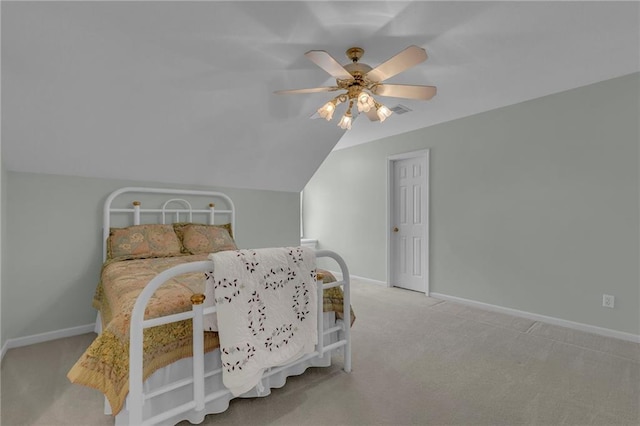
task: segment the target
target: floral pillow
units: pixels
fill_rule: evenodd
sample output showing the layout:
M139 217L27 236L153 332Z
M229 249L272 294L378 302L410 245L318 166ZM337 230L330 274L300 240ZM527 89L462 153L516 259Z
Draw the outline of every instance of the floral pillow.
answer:
M202 223L184 222L179 222L177 223L173 223L174 230L176 233L180 241L183 241L184 237L184 232L185 228L193 225L202 226L216 227L225 229L233 240L233 232L231 224L232 223L210 225Z
M220 225L207 225L188 223L190 224L175 224L176 234L180 236L185 251L191 254L196 254L213 253L226 250L237 250L237 247L230 233L231 229L230 224Z
M174 230L172 225L156 224L150 224L146 225L137 225L125 228L112 228L107 243L107 255L108 259L131 259L151 257L159 257L178 256L182 254L180 241Z

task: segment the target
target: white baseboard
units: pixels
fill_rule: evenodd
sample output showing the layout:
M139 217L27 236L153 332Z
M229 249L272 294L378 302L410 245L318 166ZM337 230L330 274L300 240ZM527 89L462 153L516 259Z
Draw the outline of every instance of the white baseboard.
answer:
M636 343L640 343L640 335L600 327L571 321L543 315L476 301L434 292L430 292L429 297L455 302L487 310L529 319L581 331L619 339ZM352 278L373 284L388 287L386 281L380 281L354 275L351 275ZM342 273L335 271L329 271L339 279L342 279Z
M640 343L640 335L633 334L600 327L547 316L485 303L453 296L432 292L429 296L434 298L463 304L495 312L502 313L564 327L581 331L638 343Z
M0 360L4 357L5 353L10 349L58 339L94 332L95 324L91 323L86 325L80 326L33 335L12 339L8 339L3 346L0 356Z
M358 279L358 280L373 284L382 286L387 287L387 283L385 281L381 281L368 278L350 274L350 277L354 279ZM342 279L342 275L341 273L337 271L333 271L329 270L330 273L334 275L338 279Z
M600 327L547 316L485 303L453 296L432 292L430 297L467 305L495 312L503 313L515 316L543 322L568 328L623 340L640 343L640 335L618 331ZM89 333L95 331L95 323L85 325L7 340L2 347L0 354L0 360L4 358L6 352L10 349L53 340ZM386 282L358 276L351 274L351 278L377 285L383 286L387 286ZM339 279L342 279L342 274L336 271L329 271Z

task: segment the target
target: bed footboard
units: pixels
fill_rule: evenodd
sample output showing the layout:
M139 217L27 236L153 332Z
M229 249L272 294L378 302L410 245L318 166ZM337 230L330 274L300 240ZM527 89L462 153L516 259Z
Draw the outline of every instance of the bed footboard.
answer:
M149 300L160 286L170 279L186 273L214 271L214 261L200 261L182 264L162 272L149 282L137 299L131 316L130 337L129 395L127 399L128 425L157 424L183 414L185 419L197 417L203 419L208 412L204 409L208 403L223 398L229 398L230 391L224 389L205 394L205 378L222 373L220 368L205 372L204 353L204 335L203 316L216 312L215 306L204 308L203 303L205 296L201 294L192 296L192 310L177 314L145 320L144 316L146 307ZM315 358L322 358L330 352L341 348L344 356L344 372L351 372L350 305L350 283L348 269L343 259L334 252L326 250L316 251L316 257L330 257L339 265L343 277L340 281L324 284L320 276L317 281L318 301L318 341L315 351L285 366L267 369L262 377L266 378L275 375L290 367L307 362ZM193 377L168 384L150 393L145 394L143 384L143 329L184 320L193 320ZM143 406L147 400L189 385L193 390L193 400L159 413L154 413L150 418L144 418ZM335 325L325 329L323 318L323 289L342 286L343 296L343 320L338 320ZM325 345L325 336L338 334L337 341Z

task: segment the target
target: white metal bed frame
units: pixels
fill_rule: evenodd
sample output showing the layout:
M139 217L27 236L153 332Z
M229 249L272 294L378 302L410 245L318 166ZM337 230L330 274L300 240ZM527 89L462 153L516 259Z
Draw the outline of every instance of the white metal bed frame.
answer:
M174 222L180 222L181 215L186 215L189 222L193 222L193 214L206 214L209 225L215 224L215 214L224 214L230 216L231 227L235 232L235 206L230 197L223 193L214 191L189 190L135 187L125 187L112 192L105 201L103 212L103 262L107 258L107 242L110 232L113 214L124 213L133 215L133 225L141 225L141 214L161 214L161 224L166 224L167 215L174 213L175 218ZM175 195L209 197L212 201L217 199L225 202L228 208L224 210L216 210L214 202L210 202L207 209L193 209L189 201L179 198L173 198L165 201L160 208L142 208L140 201L134 200L131 208L113 207L113 203L118 197L129 193L148 194ZM182 208L167 208L172 203L182 204Z
M204 295L192 295L192 311L145 320L144 315L146 305L157 289L169 279L186 273L214 271L213 261L195 261L175 266L159 274L149 282L136 300L131 317L130 340L129 393L125 407L116 419L116 424L146 425L167 423L172 424L177 420L187 420L200 424L206 415L223 411L232 397L230 391L225 388L206 393L205 380L221 377L222 371L219 367L206 371L204 349L204 337L203 316L214 313L215 307L203 308ZM232 228L235 233L235 208L231 199L223 193L212 191L180 190L154 188L126 187L113 192L104 203L104 255L106 260L106 243L109 233L112 213L127 213L133 215L133 224L138 226L142 214L151 213L161 216L162 223L166 223L166 214L175 214L176 222L180 222L180 216L186 214L190 223L194 213L207 214L209 224L215 224L214 215L219 214L229 215ZM347 373L351 371L350 308L350 283L347 265L338 254L327 250L316 251L316 256L333 258L340 268L343 277L341 281L324 284L320 275L317 282L318 320L318 341L315 351L285 366L273 367L264 372L263 379L284 373L285 380L288 375L300 374L309 366L330 365L332 352L341 348L344 359L343 369ZM182 378L145 393L143 379L143 329L184 320L193 320L193 360L191 377ZM116 197L130 193L193 196L222 199L229 209L216 211L214 202L206 209L193 209L187 200L178 197L168 200L158 209L141 208L141 202L133 201L133 208L112 207ZM192 387L192 399L161 412L155 412L145 418L143 407L148 400L186 387ZM323 290L339 286L343 289L343 320L337 320L325 330L326 320L323 314ZM182 204L182 208L167 208L172 203ZM259 396L260 392L248 392L246 396ZM224 407L211 405L219 400ZM109 413L108 403L105 399L105 412Z

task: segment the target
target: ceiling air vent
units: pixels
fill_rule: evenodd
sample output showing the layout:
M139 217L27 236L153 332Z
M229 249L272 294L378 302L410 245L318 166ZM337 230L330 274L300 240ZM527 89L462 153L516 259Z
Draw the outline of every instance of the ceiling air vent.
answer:
M390 110L399 115L412 111L412 110L405 106L400 104L396 105L398 106L392 107L391 106Z

